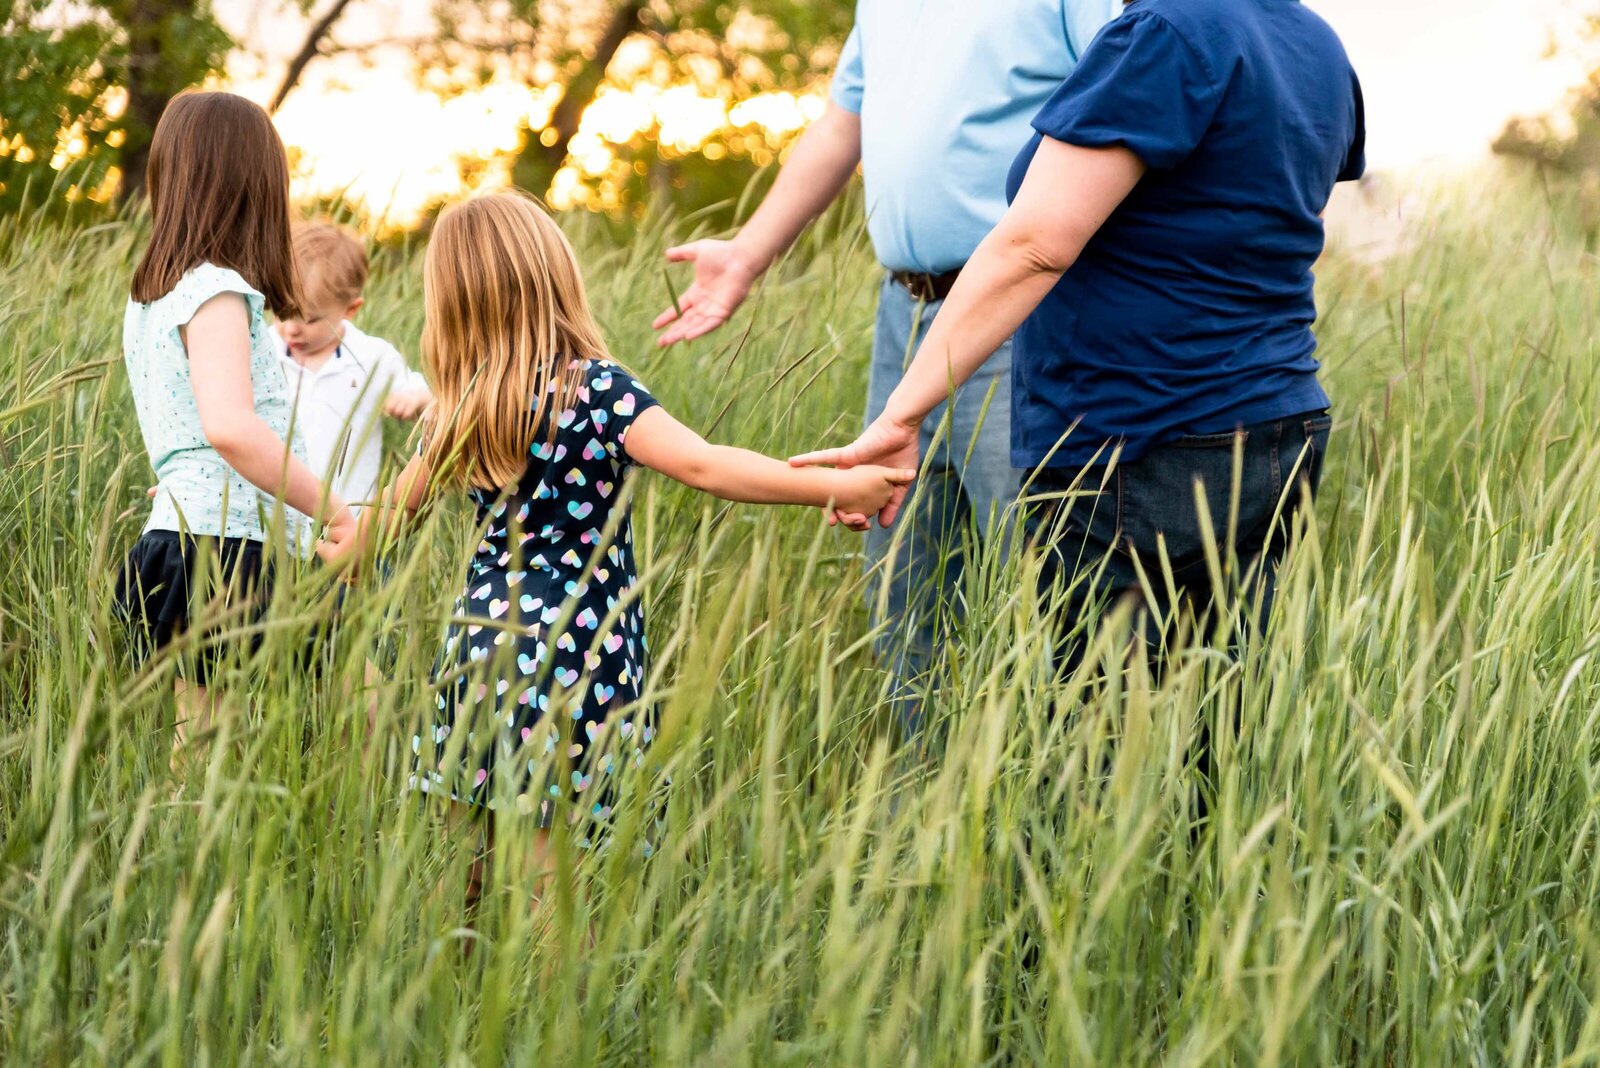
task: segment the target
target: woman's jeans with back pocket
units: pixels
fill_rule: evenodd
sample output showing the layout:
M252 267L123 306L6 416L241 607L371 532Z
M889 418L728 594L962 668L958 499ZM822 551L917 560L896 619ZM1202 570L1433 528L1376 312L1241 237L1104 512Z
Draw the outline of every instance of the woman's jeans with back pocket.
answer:
M1208 629L1215 626L1217 603L1244 597L1232 641L1265 627L1276 594L1277 575L1296 515L1318 488L1331 425L1327 412L1316 411L1212 435L1184 437L1153 448L1132 462L1081 469L1042 469L1025 489L1029 542L1044 550L1041 594L1056 599L1062 668L1077 668L1103 615L1120 600L1136 603L1135 628L1152 656L1159 655L1175 618ZM1226 589L1215 589L1214 566L1221 568ZM1215 564L1208 561L1208 539L1218 553ZM1233 501L1236 469L1238 476L1237 506ZM1205 518L1196 501L1205 500Z

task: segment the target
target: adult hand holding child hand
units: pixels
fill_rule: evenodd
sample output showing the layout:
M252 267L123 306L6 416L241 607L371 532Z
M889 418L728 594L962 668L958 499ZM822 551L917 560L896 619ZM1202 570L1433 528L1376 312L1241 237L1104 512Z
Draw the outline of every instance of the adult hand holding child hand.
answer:
M874 512L881 527L889 527L900 512L911 482L915 477L919 459L919 423L906 423L886 411L852 443L840 448L820 450L791 457L788 462L794 467L833 466L842 470L849 470L868 465L882 465L871 469L891 468L906 476L893 484L885 499L875 507L851 507L855 502L841 499L828 517L830 525L842 524L859 532L868 530Z

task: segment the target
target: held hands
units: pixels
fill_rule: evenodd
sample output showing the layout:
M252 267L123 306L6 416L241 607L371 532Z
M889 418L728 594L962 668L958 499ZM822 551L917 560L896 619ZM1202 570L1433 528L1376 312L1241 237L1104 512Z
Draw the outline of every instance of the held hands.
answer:
M869 517L886 509L894 498L904 496L907 487L916 477L915 469L865 465L834 471L832 480L837 486L833 491L833 513L829 517L830 526L843 520L854 529L864 530L870 523Z
M788 462L795 467L832 466L851 473L858 469L871 472L888 483L890 492L882 499L848 498L841 492L829 517L830 525L842 523L854 530L865 531L875 513L882 528L890 526L900 511L918 464L919 425L898 420L886 412L871 424L856 441L842 448L822 450L791 457ZM884 476L887 468L887 474L906 477L889 479Z
M731 240L701 240L689 244L668 249L665 257L671 262L692 262L695 266L695 280L679 299L676 307L664 310L653 322L653 328L661 332L657 344L664 349L676 343L701 337L722 325L744 301L762 270Z
M323 535L315 544L315 552L324 563L336 567L343 567L355 560L360 553L362 529L361 525L348 505L340 505L327 522Z

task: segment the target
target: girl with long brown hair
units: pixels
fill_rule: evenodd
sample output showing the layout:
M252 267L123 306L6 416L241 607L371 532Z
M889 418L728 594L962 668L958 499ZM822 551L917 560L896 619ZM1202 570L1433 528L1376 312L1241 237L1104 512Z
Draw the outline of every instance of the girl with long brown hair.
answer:
M245 99L222 92L182 94L169 104L154 133L147 174L152 220L152 235L134 274L124 322L124 354L144 443L157 478L150 518L126 559L117 587L118 612L132 627L136 658L142 660L190 629L191 608L203 602L237 633L238 614L252 615L263 604L269 576L266 546L273 536L298 530L302 515L327 523L322 551L328 553L355 534L355 519L342 501L329 495L290 445L292 398L271 344L263 314L268 307L281 319L297 314L297 288L290 248L288 173L284 149L265 111ZM215 639L188 647L179 664L175 766L187 739L209 728L213 702L208 685L226 645Z
M836 507L847 512L875 512L915 472L864 466L849 470L800 470L748 450L712 445L668 415L630 373L611 360L590 309L574 252L556 225L532 199L510 193L479 196L447 210L438 221L426 255L423 360L438 401L425 445L384 496L384 508L363 511L363 531L394 504L411 513L439 489L464 486L478 509L479 540L437 664L437 718L413 739L419 788L467 805L525 811L546 829L564 804L573 816L606 817L609 774L640 757L654 730L648 709L641 708L646 643L623 480L633 466L644 466L726 500ZM569 760L558 785L545 770Z

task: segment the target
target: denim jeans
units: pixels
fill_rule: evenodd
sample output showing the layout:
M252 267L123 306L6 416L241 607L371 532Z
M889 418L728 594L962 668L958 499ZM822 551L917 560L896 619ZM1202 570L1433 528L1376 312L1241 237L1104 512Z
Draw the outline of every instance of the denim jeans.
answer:
M932 411L922 424L920 439L921 468L901 515L890 529L872 528L865 542L871 573L866 596L874 624L883 626L877 645L880 663L892 674L899 697L898 715L909 734L920 730L921 704L911 695L931 665L943 629L959 609L957 593L965 567L968 533L977 545L1000 537L1005 545L1004 524L1014 518L1019 476L1010 463L1011 341L1006 342L949 401ZM882 284L875 329L866 420L870 424L882 411L942 302L921 302L886 275Z
M1153 448L1133 462L1080 469L1042 469L1026 488L1028 540L1045 551L1040 594L1056 598L1061 667L1071 670L1080 663L1101 614L1123 599L1136 602L1135 629L1151 654L1159 654L1175 619L1209 627L1220 599L1245 597L1232 642L1264 629L1274 601L1278 568L1288 544L1294 516L1319 485L1332 420L1320 410L1241 428L1235 432L1185 437ZM1202 494L1226 589L1217 590L1207 552L1207 526L1196 502ZM1238 477L1238 503L1233 501L1236 470Z

